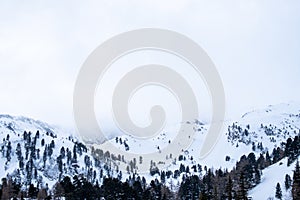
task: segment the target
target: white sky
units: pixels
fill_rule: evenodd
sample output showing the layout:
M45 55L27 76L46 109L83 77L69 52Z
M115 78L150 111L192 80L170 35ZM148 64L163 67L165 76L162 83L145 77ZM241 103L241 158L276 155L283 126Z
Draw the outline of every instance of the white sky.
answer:
M300 1L292 0L284 0L212 1L178 1L174 0L154 1L126 0L114 1L58 1L52 0L45 3L41 1L0 1L0 113L28 116L55 124L66 126L72 126L73 122L72 108L73 88L77 75L82 64L90 53L100 44L114 35L127 31L140 28L150 27L170 29L186 35L201 45L212 59L220 73L225 89L227 108L227 118L234 118L251 109L277 103L293 101L300 101L299 87L300 83Z

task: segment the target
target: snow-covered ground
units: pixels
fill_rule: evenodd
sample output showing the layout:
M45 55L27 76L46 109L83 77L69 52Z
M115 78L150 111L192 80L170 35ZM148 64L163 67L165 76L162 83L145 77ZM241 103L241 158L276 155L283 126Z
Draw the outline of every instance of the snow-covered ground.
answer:
M38 130L40 135L35 146L36 150L39 150L39 159L34 159L34 169L37 168L37 179L33 179L34 185L41 179L43 185L47 184L50 189L58 180L59 172L56 158L60 155L60 151L63 146L65 150L69 149L73 153L74 142L78 140L73 134L65 129L36 120L24 117L18 117L7 115L0 115L0 137L1 141L0 146L4 146L4 151L0 156L0 177L2 178L8 175L16 175L19 168L19 161L16 154L16 147L19 142L21 145L21 149L24 159L24 170L28 162L25 158L26 149L24 144L23 135L24 131L31 134L31 139L35 136ZM44 140L45 145L49 145L53 139L55 145L52 156L47 158L45 168L43 165L43 155L45 148L40 142ZM91 154L83 152L83 153L80 157L78 154L77 163L79 167L78 172L86 173L84 161L84 156ZM9 141L12 147L11 156L10 154L11 159L8 163L5 153L5 149ZM69 175L73 178L74 172L67 169L69 167L64 166L66 173L65 175ZM25 180L26 174L21 170L19 174L22 180ZM63 160L64 165L67 161L67 157L66 156ZM9 140L6 139L9 134Z
M159 170L169 170L173 171L179 168L180 164L191 167L196 164L209 167L227 169L233 168L242 155L247 155L253 151L252 143L256 145L261 142L263 145L263 150L256 148L254 152L256 156L267 151L271 153L273 148L278 146L289 137L293 137L299 134L300 124L300 105L295 103L281 104L248 112L239 119L232 121L224 121L223 128L220 137L215 147L209 155L203 159L199 158L201 148L208 131L210 125L197 122L189 123L184 125L194 130L193 142L189 148L181 154L187 158L181 161L174 155L171 163ZM35 120L24 117L15 117L7 115L0 115L0 139L6 138L9 133L12 146L12 158L10 162L6 164L6 158L0 155L0 177L4 177L8 174L12 174L19 166L15 151L18 142L22 142L22 136L24 131L30 132L34 135L39 129L41 136L37 142L37 146L41 151L41 157L44 149L41 145L41 138L45 138L45 143L48 144L54 139L55 145L52 162L48 161L46 169L39 168L38 175L42 177L44 182L48 183L49 187L53 186L57 179L57 167L56 158L60 153L61 147L67 148L72 151L75 141L80 139L74 137L73 132ZM276 164L264 170L263 169L262 183L249 192L249 196L252 196L254 200L266 199L275 195L275 187L278 181L281 185L284 196L288 195L284 188L284 178L285 174L291 174L294 168L294 164L287 168L285 159L282 165ZM122 151L125 151L124 140L129 148L129 152L133 152L143 154L149 152L153 152L158 153L174 139L174 133L170 132L162 132L155 137L148 140L138 140L132 136L125 135L121 136L123 143L117 143L115 138L109 141ZM91 157L91 152L89 148L88 152L78 157L79 172L86 173L84 158L85 154ZM176 188L181 180L181 176L176 179L171 179L167 180L167 185ZM142 173L137 172L149 181L159 177L158 175L152 176L147 172ZM114 164L128 166L128 159L125 162L115 161ZM128 177L127 171L123 171L123 181ZM92 163L98 178L100 168L96 169ZM35 165L40 166L42 161L37 159ZM53 133L57 136L53 138L45 132ZM67 174L73 176L75 173L67 170ZM227 155L231 158L227 161L224 159ZM173 130L177 130L178 126L176 125ZM248 134L244 135L246 129ZM23 146L21 151L25 151ZM64 158L63 163L67 163ZM136 166L139 167L138 161Z
M255 200L266 200L270 198L272 198L276 199L275 197L275 193L276 183L280 183L281 188L282 192L282 199L285 200L290 200L292 199L291 194L291 189L287 190L285 188L285 174L289 174L292 179L293 175L293 171L295 168L295 162L293 163L289 166L287 166L287 158L283 159L279 162L275 164L270 166L264 170L263 169L263 174L261 179L261 183L251 190L249 192L248 196L252 197Z
M263 150L259 150L257 146L254 152L258 158L260 153L264 153L268 150L271 155L273 148L280 146L287 138L300 134L300 105L295 103L290 103L288 104L281 104L273 106L268 106L267 108L255 110L244 114L241 118L234 121L225 121L223 125L223 129L219 139L212 151L206 158L199 158L200 152L206 137L210 125L206 124L194 123L186 124L186 126L191 126L195 131L193 142L187 150L182 153L187 159L181 162L178 162L165 166L168 169L177 169L181 163L191 166L196 163L210 167L231 169L236 163L242 155L247 155L253 151L252 144L254 142L256 147L260 141L263 145ZM129 152L135 153L139 151L142 156L145 149L149 152L156 152L158 155L163 146L168 145L169 139L172 144L172 142L165 132L163 132L154 138L147 140L139 140L131 136L126 135L119 137L129 145ZM108 141L124 152L125 150L124 144L116 143L115 138ZM228 138L228 127L231 126L231 132L234 132L240 138L234 139ZM233 123L241 128L243 133L246 128L249 134L242 136L242 133L238 132L237 128L233 129L232 128ZM230 157L229 161L224 160L226 156ZM191 156L194 160L190 160Z

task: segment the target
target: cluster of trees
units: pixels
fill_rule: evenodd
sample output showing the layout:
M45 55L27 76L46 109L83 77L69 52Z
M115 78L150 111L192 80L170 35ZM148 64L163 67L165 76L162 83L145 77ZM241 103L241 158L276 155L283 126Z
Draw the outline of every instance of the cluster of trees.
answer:
M216 170L204 168L205 174L201 177L196 175L185 177L187 176L183 176L183 180L180 186L178 194L181 199L241 199L247 199L247 194L248 190L252 188L260 182L261 173L261 169L259 167L259 160L255 160L255 154L251 153L247 156L242 156L239 162L237 163L235 168L229 172L225 168L225 170L220 169Z
M199 163L192 166L185 166L182 162L177 170L173 171L160 171L155 162L151 162L150 169L150 175L160 177L147 184L144 177L137 176L135 170L137 162L142 163L142 156L138 161L134 159L128 163L127 172L132 175L124 182L122 182L122 172L116 170L117 173L112 172L112 167L113 161L124 161L124 157L120 155L116 156L98 149L92 149L93 161L88 155L84 155L85 173L81 175L76 175L71 178L67 176L70 168L75 171L75 174L79 174L76 169L80 167L77 164L77 156L82 156L84 152L87 152L87 148L81 143L74 142L73 150L61 146L60 153L57 157L53 158L53 151L55 147L56 149L54 140L47 144L38 131L35 135L25 131L23 135L23 143L18 143L15 150L16 155L19 162L19 168L15 174L2 180L0 191L0 197L3 199L16 198L39 198L43 199L52 197L56 198L63 197L67 199L96 199L102 197L106 199L172 199L176 198L183 199L247 199L248 191L252 188L259 184L261 180L262 170L286 157L288 158L288 165L294 162L300 155L300 140L298 136L290 138L279 147L274 148L270 155L268 151L264 151L256 158L254 153L243 155L232 170L222 169L203 168ZM49 159L55 160L57 165L59 176L58 181L55 185L54 190L50 192L47 187L43 188L41 184L42 180L38 177L36 161L41 159L44 163L44 168L38 170L44 170ZM297 163L293 176L293 178L286 174L285 183L285 190L291 189L294 200L300 196L300 178L299 163ZM11 159L13 149L10 140L10 136L8 135L4 139L0 150L8 165ZM168 188L166 184L170 178L177 179L182 179L175 192L172 187ZM250 126L243 129L234 123L231 130L237 130L243 132L245 135L249 134ZM279 182L276 186L275 197L281 200L282 196L282 190ZM20 180L21 174L26 177L25 186L25 190L20 188L25 182ZM44 150L42 154L36 144L39 140ZM263 149L262 142L257 145L253 144L253 148ZM179 162L186 160L185 156L181 155L177 158ZM93 168L93 162L95 167L101 169L99 175ZM116 142L123 144L126 142L118 138ZM38 183L36 186L32 184L33 180ZM53 139L57 136L52 135ZM106 172L104 176L104 169Z
M39 188L38 186L36 187L32 184L31 184L28 186L26 191L22 190L21 189L21 184L11 177L7 178L3 178L2 180L2 184L0 186L0 199L6 200L9 199L23 199L27 198L34 199L43 199L47 200L48 198L49 200L51 199L51 195L48 195L48 189L46 188Z
M251 180L251 176L247 170L238 172L236 169L230 172L219 170L214 171L211 169L204 168L205 173L202 177L195 175L187 176L183 174L182 179L178 192L171 191L163 182L156 179L147 184L145 178L134 175L123 182L118 178L107 177L103 179L103 184L99 185L98 181L94 184L82 175L75 175L72 179L68 176L64 177L62 181L56 183L52 192L45 188L40 188L30 184L26 191L21 191L21 185L9 177L9 179L3 178L0 187L0 199L22 199L26 198L41 199L55 199L63 197L66 199L99 199L103 198L108 200L119 199L147 199L151 200L162 199L169 199L198 200L209 199L248 200L247 193L248 189L252 187L256 184ZM285 181L285 190L291 189L293 200L298 200L300 193L300 171L299 162L297 162L293 175L293 181L287 174ZM278 182L276 186L275 197L282 200L282 189ZM250 153L246 160L241 159L240 164L244 163L244 168L247 164L245 162L250 162L251 158Z
M18 135L21 139L13 148L9 133L3 140L0 150L2 157L6 159L5 170L9 167L12 157L16 156L18 163L19 168L13 172L12 176L17 177L18 184L26 185L28 188L33 181L40 183L42 183L43 176L39 175L42 173L46 176L55 176L49 178L61 178L66 173L77 173L77 168L79 167L77 164L77 157L87 152L87 148L84 144L77 142L72 141L74 144L73 149L65 148L63 145L60 150L60 154L54 156L53 153L55 148L58 148L55 143L55 139L57 136L52 133L46 133L47 138L42 136L38 130L35 135L30 132L24 131L22 135ZM84 161L86 169L88 172L89 178L93 176L94 171L91 166L92 161L89 156L85 156Z
M125 150L128 151L129 151L129 146L126 141L125 139L123 142L121 137L119 138L120 137L116 137L115 140L118 145L119 142L120 145L124 145Z
M240 160L233 169L229 172L226 170L219 169L215 171L212 169L208 169L204 166L205 174L201 177L195 175L189 176L183 175L183 180L180 186L178 194L181 199L248 199L247 194L250 189L259 184L261 180L262 170L269 166L278 162L283 158L288 157L289 165L298 158L300 149L299 147L300 143L299 136L297 136L293 139L289 138L286 142L282 144L282 148L278 147L273 149L271 156L268 151L264 154L261 154L256 160L254 153L251 153L247 156L243 155ZM299 163L297 162L292 181L290 176L286 174L285 187L287 191L291 186L292 188L293 199L299 198L300 194L300 180ZM280 184L277 184L275 196L281 200L282 194ZM190 172L187 170L183 170L186 168L181 163L179 173L184 172Z
M247 145L251 143L251 137L247 137L254 134L254 132L250 132L250 125L248 125L244 128L241 126L236 122L237 123L234 123L230 126L228 126L227 138L229 142L230 140L232 144L236 141L244 143ZM237 144L238 146L238 143Z
M145 179L138 176L133 175L133 177L128 179L124 182L117 178L107 177L103 180L101 187L98 182L92 184L83 176L74 176L73 181L68 177L66 177L60 182L55 185L54 190L53 196L56 198L60 197L64 197L67 199L99 199L103 198L108 200L121 199L134 199L138 200L149 199L173 199L174 195L167 187L160 183L157 179L152 181L148 186Z
M298 158L300 154L300 141L299 136L296 136L294 139L288 138L286 143L285 146L285 156L288 157L288 166Z
M293 200L298 200L300 196L300 172L299 161L297 161L296 164L295 169L293 173L293 179L291 179L290 175L286 174L285 179L284 186L285 184L285 190L287 190L291 189L291 192ZM283 196L282 193L282 191L280 183L277 183L276 187L275 196L276 198L281 200Z
M300 171L299 162L297 161L295 169L293 175L292 190L292 194L293 200L299 199L300 195Z
M236 122L231 125L228 126L227 137L228 141L232 143L233 144L236 142L237 147L239 143L243 143L247 145L251 144L252 142L253 147L253 151L259 150L264 152L264 148L263 148L261 143L258 142L257 147L256 149L256 144L253 143L253 138L258 138L258 134L254 131L250 131L250 126L249 124L244 127L243 127ZM285 139L289 137L290 137L290 131L292 131L293 130L295 135L297 135L297 131L295 130L290 126L279 128L275 125L270 124L268 125L261 124L260 129L264 132L266 136L268 136L271 142L276 142L276 138L280 137Z

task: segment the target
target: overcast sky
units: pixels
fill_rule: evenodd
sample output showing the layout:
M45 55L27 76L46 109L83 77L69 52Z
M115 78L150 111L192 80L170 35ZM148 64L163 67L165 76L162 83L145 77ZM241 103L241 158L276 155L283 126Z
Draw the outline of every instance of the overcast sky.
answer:
M72 126L73 122L72 106L73 90L77 75L83 62L94 49L103 42L113 36L126 31L147 27L170 29L186 35L203 47L215 64L221 76L225 90L227 110L227 118L235 118L247 111L270 104L293 101L300 102L300 11L300 1L292 0L276 0L264 1L260 0L238 1L229 0L225 1L178 1L174 0L154 1L129 0L111 1L58 1L52 0L45 3L41 1L0 1L0 113L27 116L54 124L66 126Z

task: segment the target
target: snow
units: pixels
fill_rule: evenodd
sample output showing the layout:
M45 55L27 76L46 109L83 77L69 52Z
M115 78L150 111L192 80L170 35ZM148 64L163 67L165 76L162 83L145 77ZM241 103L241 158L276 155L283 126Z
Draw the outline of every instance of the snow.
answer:
M267 108L255 110L247 113L237 120L233 121L225 121L223 127L222 133L216 145L210 154L203 159L199 158L201 148L208 131L210 124L190 123L185 126L192 126L195 131L193 142L189 148L182 155L186 156L186 161L178 162L164 166L166 170L173 169L178 169L181 163L182 163L191 168L195 163L199 163L203 166L214 167L212 168L232 169L235 165L242 155L247 155L252 152L252 142L259 143L257 142L262 142L264 147L263 152L257 149L254 153L258 159L260 153L264 153L268 150L271 155L273 148L277 147L289 137L293 137L300 133L300 105L295 103L291 103L287 104L281 104L273 106L268 106ZM146 152L156 152L159 154L158 146L161 147L167 145L169 140L172 142L168 137L168 133L163 132L156 137L150 140L138 140L132 136L124 135L119 138L126 142L130 148L129 152L134 153L138 152L141 155ZM248 124L250 127L249 132L252 134L239 139L243 141L228 141L228 126L231 126L234 122L245 130ZM115 138L108 141L113 144L118 148L125 152L125 146L115 142ZM275 135L267 135L261 125L262 124L269 128L271 127ZM226 156L230 157L229 161L224 160ZM251 141L250 144L245 144L247 140ZM189 160L192 156L194 161ZM148 175L144 173L143 175Z
M281 188L283 196L282 200L290 200L292 199L291 195L291 191L289 188L288 192L285 188L285 175L288 174L292 177L293 177L293 171L295 168L295 162L293 163L288 167L287 164L287 158L286 158L284 159L283 159L279 162L275 164L270 166L264 170L263 171L262 180L261 178L261 183L251 190L249 192L248 196L252 197L255 200L266 200L269 198L274 198L275 200L275 193L276 183L280 183Z
M185 126L191 128L195 131L193 142L187 150L181 154L186 157L186 160L178 161L178 157L173 155L172 162L160 169L165 171L169 170L173 171L179 169L180 163L190 167L190 174L202 175L198 172L194 173L191 167L196 164L199 164L216 169L220 168L229 170L233 168L242 155L247 155L253 151L251 142L262 142L264 147L263 151L257 150L254 152L257 159L260 153L264 153L268 150L271 155L272 148L280 146L282 141L299 134L300 122L300 105L295 103L281 104L248 112L239 119L226 121L224 123L221 135L215 147L209 155L203 159L199 158L201 148L208 131L210 125L197 122L186 123ZM79 140L74 134L74 132L36 120L24 117L16 117L8 115L0 115L0 139L5 138L9 133L12 144L12 158L10 163L5 164L7 158L0 156L0 177L4 177L8 174L13 174L19 166L15 151L17 143L22 141L22 135L25 130L35 135L36 131L40 130L40 138L37 142L37 148L40 148L41 157L45 148L41 146L41 138L45 138L45 143L48 144L53 140L55 141L55 146L53 154L53 160L47 160L46 170L38 170L38 175L43 178L44 183L48 183L50 188L54 185L57 180L59 174L55 158L60 154L60 149L63 145L67 149L73 150L74 141ZM284 159L281 166L278 163L263 170L262 183L250 191L249 196L252 196L254 200L266 199L275 195L275 185L279 182L283 192L284 198L288 199L289 192L286 192L284 186L284 178L286 173L291 175L294 168L294 163L289 167L286 166L286 159ZM139 156L151 152L157 153L171 142L178 128L178 124L160 133L154 138L147 140L139 140L133 136L125 135L118 137L122 138L123 144L117 143L115 139L108 141L116 146L120 150L125 151L124 140L129 145L129 152L135 153ZM238 140L228 140L228 127L234 123L239 126L244 130L249 125L249 136L240 137ZM78 157L79 173L87 173L84 162L84 155L92 156L89 149L88 152ZM176 179L172 178L166 180L166 185L171 187L176 190L183 174ZM155 178L160 179L159 175L151 176L148 171L143 173L138 171L139 175L144 176L148 183ZM113 164L119 165L120 169L125 168L128 164L128 159L124 162L120 161L113 161ZM264 128L261 128L261 123L274 131L274 135L267 135ZM130 175L123 171L123 182ZM65 174L74 177L75 171L69 171ZM46 136L46 132L54 133L57 137ZM42 160L37 160L35 164L41 168ZM137 167L139 167L139 157L137 157ZM230 157L229 161L224 160L226 156ZM95 168L99 177L99 168ZM67 163L65 158L62 163ZM22 146L22 152L24 152L24 146ZM116 171L112 172L116 177ZM247 145L247 141L252 141L248 144Z
M36 143L36 149L40 149L40 159L34 160L34 164L37 169L37 178L43 180L43 186L45 187L47 182L49 188L52 188L54 184L58 181L59 172L57 163L56 159L60 154L60 150L63 146L67 151L67 147L72 153L73 150L74 142L78 140L73 134L73 133L65 129L36 120L24 117L18 117L7 115L0 115L0 139L4 141L0 145L1 147L9 142L5 140L9 133L9 140L11 143L12 149L10 162L6 162L7 160L5 156L0 155L0 178L5 177L8 175L13 175L17 173L17 169L19 169L19 162L16 155L15 151L18 143L22 144L21 145L21 150L24 157L25 152L25 148L23 140L23 134L25 130L27 133L31 132L31 137L35 136L36 133L39 129L40 136ZM43 138L46 144L50 144L53 139L55 145L52 156L46 160L46 165L43 169L43 153L46 146L42 147L41 142ZM82 156L78 155L77 162L79 167L78 174L82 173L87 174L85 167L84 158L85 154L91 157L89 153L83 152ZM76 173L71 169L67 169L67 173L63 174L68 176L73 177ZM25 180L25 175L22 171L20 174L23 181ZM63 164L67 162L66 156L63 160ZM33 179L35 186L38 180ZM25 166L28 160L24 160ZM99 168L96 174L99 174ZM50 133L53 133L53 138ZM48 131L48 135L46 134Z

